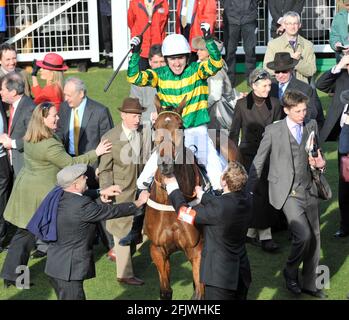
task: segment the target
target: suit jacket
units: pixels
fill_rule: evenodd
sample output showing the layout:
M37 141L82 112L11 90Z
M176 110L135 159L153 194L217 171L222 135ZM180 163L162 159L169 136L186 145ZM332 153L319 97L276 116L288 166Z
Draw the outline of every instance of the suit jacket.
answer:
M299 80L295 77L291 77L291 78L285 90L297 90L305 94L309 99L309 106L308 104L309 109L307 115L308 119L314 119L317 121L319 128L323 128L322 127L325 121L323 110L321 103L316 91L311 86L304 82ZM279 98L279 85L277 81L273 81L272 84L270 94L273 97Z
M16 140L16 149L12 149L12 163L14 171L14 175L17 176L19 172L23 165L23 159L24 145L23 138L26 132L32 113L36 106L31 98L25 95L23 95L20 100L18 104L17 108L12 121L11 131L9 135L12 139Z
M45 269L45 273L51 277L61 279L66 281L77 280L82 280L95 277L95 268L93 256L93 242L95 234L95 222L101 221L107 219L126 216L134 213L137 207L132 203L125 203L114 206L106 204L97 204L91 198L68 192L64 192L59 202L57 214L57 241L49 244Z
M261 176L265 161L270 156L268 177L269 185L269 202L277 209L281 209L290 193L295 175L294 170L293 156L292 155L289 134L289 130L285 119L266 127L263 138L260 145L249 172L248 190L252 190ZM311 131L318 133L317 125L315 120L306 121L303 133L303 139L307 139ZM316 187L313 185L311 192L316 195L317 195Z
M344 109L344 104L340 100L340 94L345 90L349 90L349 75L347 70L343 69L340 73L334 74L329 70L325 72L320 76L316 82L316 88L326 93L332 92L334 89L334 95L328 110L324 124L320 132L320 142L329 141L336 141L339 135L340 131L340 127L339 122Z
M78 149L80 155L92 150L96 148L100 142L103 135L114 126L112 118L108 108L101 104L91 99L87 98L86 105L80 129ZM57 134L61 139L67 153L69 149L69 127L72 108L65 102L63 102L60 107L59 114L60 119L58 123ZM95 166L97 166L96 162Z
M151 139L151 131L149 127L139 127L137 138L134 142L134 145L131 145L123 130L120 122L116 127L107 132L103 137L112 143L112 148L111 153L105 154L100 158L99 171L99 179L100 187L104 188L114 184L119 185L124 192L115 198L117 203L135 200L136 194L136 181L150 155ZM107 230L111 233L123 237L125 228L127 228L129 218L113 220L107 221Z
M207 194L204 194L201 201L201 205L194 207L197 214L195 218L195 225L203 225L204 243L200 268L200 281L207 285L213 286L230 290L237 290L240 275L246 287L249 287L251 280L250 266L245 246L246 235L250 218L251 202L251 196L247 193L242 191L233 193L226 193L219 197ZM170 193L170 198L177 212L182 205L186 205L184 198L180 190L178 189Z
M238 146L240 130L241 128L241 140L239 145L239 149L243 157L246 170L248 170L253 159L253 158L257 152L265 127L277 120L281 120L281 111L279 99L272 97L268 97L265 101L265 105L258 107L255 105L252 91L244 98L238 100L235 109L229 136L237 146Z

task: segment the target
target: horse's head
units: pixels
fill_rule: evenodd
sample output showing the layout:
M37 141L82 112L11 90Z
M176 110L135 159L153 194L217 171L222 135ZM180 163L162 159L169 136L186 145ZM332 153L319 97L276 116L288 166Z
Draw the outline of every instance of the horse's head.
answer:
M156 95L155 102L158 112L158 117L154 125L155 129L155 144L157 145L159 154L158 163L160 171L163 175L168 176L174 173L174 167L177 155L183 150L183 124L181 114L186 102L186 98L185 97L178 108L173 108L161 109L160 102Z

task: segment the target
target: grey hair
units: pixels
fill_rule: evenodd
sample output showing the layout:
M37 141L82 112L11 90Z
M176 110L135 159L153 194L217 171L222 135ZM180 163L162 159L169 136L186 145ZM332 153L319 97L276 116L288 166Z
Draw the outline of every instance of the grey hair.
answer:
M72 83L75 85L75 89L78 93L79 92L83 91L85 97L87 91L85 83L80 79L76 77L70 77L66 79L65 84L66 86L68 83Z
M265 79L272 80L271 76L268 71L267 71L264 69L259 69L257 68L252 71L249 76L249 86L252 87L252 83L253 84L261 80L267 80ZM263 75L264 76L260 79L258 79L258 78Z
M5 87L10 91L15 90L18 96L24 94L25 90L25 84L23 76L18 72L14 71L5 75L1 83L5 83Z
M301 18L299 14L297 12L293 11L289 11L285 13L282 18L283 22L287 17L295 17L297 18L299 23L301 23Z

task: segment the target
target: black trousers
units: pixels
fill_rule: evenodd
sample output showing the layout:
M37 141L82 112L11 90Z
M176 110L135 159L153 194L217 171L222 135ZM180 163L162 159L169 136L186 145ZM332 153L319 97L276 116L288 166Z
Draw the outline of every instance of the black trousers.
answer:
M237 290L230 290L213 286L205 285L205 292L204 299L207 300L246 300L247 298L248 289L240 277Z
M27 230L25 229L18 228L10 243L7 255L4 262L0 277L8 280L15 281L18 276L16 272L16 267L23 265L27 266L29 259L31 250L35 247L35 236Z
M349 232L349 183L344 181L343 178L342 180L339 173L338 190L338 198L340 214L340 229L344 232ZM343 154L338 153L338 170L340 167L340 158Z
M5 238L6 232L6 223L3 216L8 199L11 191L12 179L12 175L10 166L9 161L7 155L6 155L0 158L0 247L1 247Z
M240 25L228 24L228 39L225 41L226 45L226 55L225 59L228 67L228 71L227 73L231 82L233 89L236 85L236 76L235 72L236 64L236 51L238 46L239 40L241 35L243 43L243 47L245 52L245 65L246 69L245 74L247 78L256 67L256 55L255 50L257 42L257 36L255 32L257 26L256 22Z
M50 282L55 291L58 300L86 300L85 291L84 293L83 284L83 280L75 281L67 281L56 278L50 277L49 276Z

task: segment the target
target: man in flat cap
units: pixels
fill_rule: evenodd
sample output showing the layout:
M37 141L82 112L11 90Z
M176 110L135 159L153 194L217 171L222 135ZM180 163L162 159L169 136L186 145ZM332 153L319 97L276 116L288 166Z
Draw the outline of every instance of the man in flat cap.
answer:
M118 205L98 204L90 197L97 197L100 193L102 201L109 202L108 197L121 194L121 187L114 185L100 191L92 190L87 194L87 179L86 175L87 165L83 164L78 164L62 169L57 175L57 186L48 194L28 225L28 229L42 240L50 241L47 254L45 272L50 278L51 283L59 300L86 300L83 285L83 280L95 277L95 268L92 249L96 222L107 219L123 217L135 214L138 208L146 202L149 194L145 192L141 193L137 201L132 202L120 203Z
M141 121L141 116L145 109L141 105L138 99L134 98L126 98L119 109L122 121L117 126L106 133L101 139L108 139L112 144L111 152L107 155L100 158L99 177L100 187L104 188L114 184L119 185L123 190L122 194L115 197L117 203L128 201L134 201L136 197L136 181L150 155L151 143L151 131L148 126L144 127L140 125ZM144 283L140 278L135 277L132 264L132 254L134 247L129 244L137 244L142 242L142 236L141 232L143 225L143 216L139 216L133 221L132 217L126 217L107 221L107 229L114 237L116 260L117 278L118 282L133 285L141 285ZM120 246L119 242L122 238L123 240ZM132 226L132 232L128 235L131 229Z

